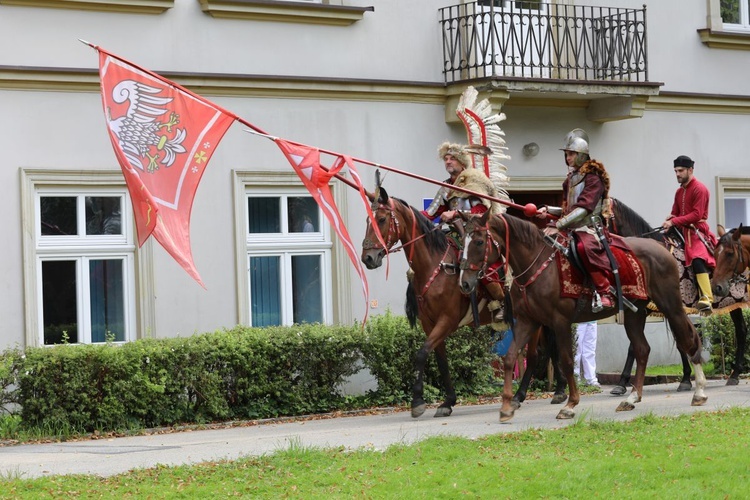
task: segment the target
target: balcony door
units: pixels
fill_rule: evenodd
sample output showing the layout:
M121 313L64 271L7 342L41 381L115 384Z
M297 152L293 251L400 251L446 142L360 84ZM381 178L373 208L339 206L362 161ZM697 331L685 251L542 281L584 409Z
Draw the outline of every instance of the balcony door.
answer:
M476 16L478 53L484 55L486 73L495 76L535 78L548 78L550 74L552 47L552 32L549 25L548 5L538 1L486 0L477 2L478 11Z

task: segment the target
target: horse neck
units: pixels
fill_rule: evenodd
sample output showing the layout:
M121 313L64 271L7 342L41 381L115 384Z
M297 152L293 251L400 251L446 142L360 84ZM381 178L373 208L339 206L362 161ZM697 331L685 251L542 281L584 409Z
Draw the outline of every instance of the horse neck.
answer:
M424 234L416 220L416 216L409 206L400 203L394 210L399 219L399 232L398 237L402 247L402 251L410 267L411 267L418 279L422 275L431 272L440 261L442 257L429 249L424 238Z
M745 264L745 271L750 267L750 235L743 235L740 237L741 251L743 252L743 256Z
M513 223L504 216L493 219L491 226L491 236L500 244L501 248L507 248L504 255L499 257L507 257L508 263L514 275L528 271L546 245L540 240L534 243L519 240L514 234L515 231Z

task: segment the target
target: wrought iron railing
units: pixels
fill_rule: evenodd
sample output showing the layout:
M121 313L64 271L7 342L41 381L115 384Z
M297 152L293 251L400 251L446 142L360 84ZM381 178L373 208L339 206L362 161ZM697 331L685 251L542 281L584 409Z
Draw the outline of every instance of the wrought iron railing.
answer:
M442 29L445 83L491 77L514 77L559 80L614 81L648 82L646 30L646 8L634 9L550 4L534 1L480 0L440 9L440 25Z

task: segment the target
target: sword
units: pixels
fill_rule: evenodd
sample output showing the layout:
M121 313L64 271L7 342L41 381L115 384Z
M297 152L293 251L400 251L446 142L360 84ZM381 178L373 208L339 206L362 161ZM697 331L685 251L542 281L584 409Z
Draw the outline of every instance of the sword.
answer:
M624 320L623 303L624 298L622 294L621 283L619 273L619 267L603 232L601 223L597 220L594 224L597 236L603 247L612 267L612 269L615 280L616 295L618 304L618 320L621 324Z

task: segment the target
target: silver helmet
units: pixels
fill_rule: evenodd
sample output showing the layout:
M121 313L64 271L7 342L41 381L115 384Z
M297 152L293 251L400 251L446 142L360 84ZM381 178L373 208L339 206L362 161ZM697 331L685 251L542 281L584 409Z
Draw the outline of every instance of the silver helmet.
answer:
M567 151L572 151L578 153L575 163L580 166L589 159L589 139L587 134L583 129L577 128L570 131L565 138L564 147L560 150Z

